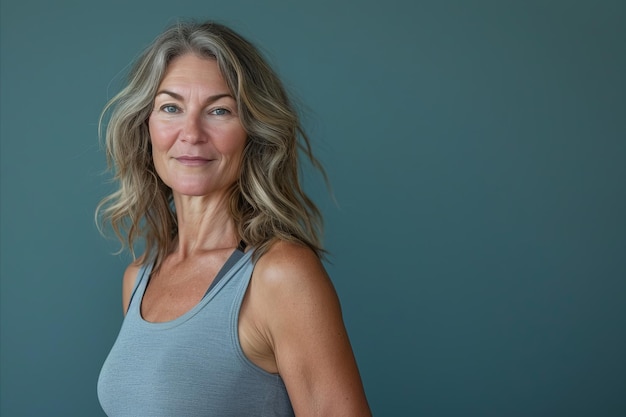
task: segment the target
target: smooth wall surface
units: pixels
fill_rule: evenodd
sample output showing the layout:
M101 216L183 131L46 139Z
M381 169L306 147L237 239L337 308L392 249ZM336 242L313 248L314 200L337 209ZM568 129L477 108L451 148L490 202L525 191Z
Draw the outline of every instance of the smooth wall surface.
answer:
M97 137L98 112L120 86L128 63L175 17L211 18L228 23L261 46L308 111L305 121L333 184L338 206L326 194L319 179L307 172L306 183L327 218L326 243L333 256L328 267L342 301L346 321L372 409L379 416L625 416L626 407L626 4L622 1L308 1L89 1L1 0L1 253L1 416L102 416L96 397L96 377L121 323L120 282L128 258L111 256L117 243L100 238L93 221L93 211L100 198L110 190Z

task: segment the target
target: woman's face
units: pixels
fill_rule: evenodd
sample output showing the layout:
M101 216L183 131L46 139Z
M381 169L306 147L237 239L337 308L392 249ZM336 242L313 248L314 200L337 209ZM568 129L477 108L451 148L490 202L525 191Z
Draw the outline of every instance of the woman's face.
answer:
M201 58L193 54L186 54L174 59L169 65L155 97L153 110L149 118L149 129L152 147L154 165L159 176L165 184L171 188L175 194L195 196L201 196L224 193L236 180L239 174L243 152L247 136L237 113L237 104L220 72L217 62L213 59Z

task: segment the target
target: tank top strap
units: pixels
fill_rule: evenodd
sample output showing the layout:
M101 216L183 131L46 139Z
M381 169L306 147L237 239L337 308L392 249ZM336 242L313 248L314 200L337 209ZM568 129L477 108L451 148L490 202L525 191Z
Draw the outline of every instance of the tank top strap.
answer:
M149 276L153 268L153 262L145 262L140 268L137 274L131 294L128 307L130 310L130 307L133 303L136 294L140 286L141 282ZM140 300L143 297L139 297Z
M210 292L219 282L245 254L245 244L242 240L238 246L230 256L218 272L214 279L205 293L205 298Z

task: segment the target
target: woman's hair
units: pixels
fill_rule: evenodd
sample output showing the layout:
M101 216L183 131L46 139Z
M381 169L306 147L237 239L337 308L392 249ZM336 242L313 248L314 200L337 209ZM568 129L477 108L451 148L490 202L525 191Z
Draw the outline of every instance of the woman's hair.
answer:
M237 103L239 116L248 136L246 141L239 179L230 189L230 213L237 226L239 238L255 249L257 257L264 253L275 238L304 243L321 256L323 252L321 242L322 220L320 212L302 190L299 180L298 154L301 150L325 176L323 169L312 154L310 143L280 80L254 46L229 28L213 22L200 23L180 22L165 31L142 54L130 72L127 86L106 104L100 120L101 127L106 115L110 115L106 128L105 142L107 161L120 188L100 202L96 211L99 227L109 222L120 242L132 252L137 238L145 238L145 252L158 269L163 259L173 248L177 234L177 222L172 200L172 191L157 175L153 162L148 123L157 89L163 78L169 63L175 58L189 53L215 59Z

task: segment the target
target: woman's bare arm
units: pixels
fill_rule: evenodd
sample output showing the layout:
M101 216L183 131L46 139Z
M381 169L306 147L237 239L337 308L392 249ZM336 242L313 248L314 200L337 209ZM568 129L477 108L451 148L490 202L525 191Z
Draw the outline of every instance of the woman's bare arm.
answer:
M262 301L262 320L264 331L273 350L277 369L285 383L296 415L301 416L367 416L371 415L353 353L343 321L338 297L319 259L309 248L294 243L278 242L258 261L254 274L256 298Z

